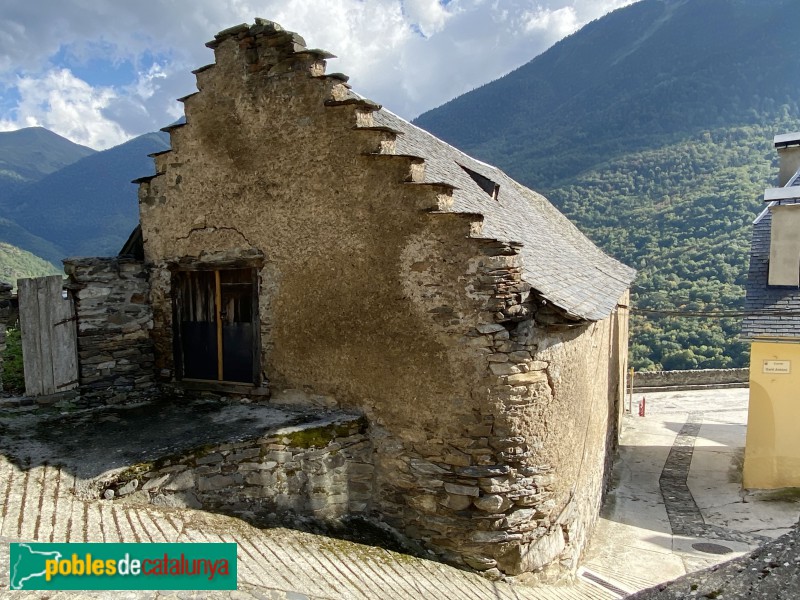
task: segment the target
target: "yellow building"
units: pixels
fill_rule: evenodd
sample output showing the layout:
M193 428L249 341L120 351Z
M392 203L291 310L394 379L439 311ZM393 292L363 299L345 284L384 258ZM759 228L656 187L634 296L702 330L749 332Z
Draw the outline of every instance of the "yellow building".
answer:
M749 413L743 479L744 488L769 489L800 486L800 132L776 136L775 143L780 159L779 187L766 190L764 198L768 205L754 223L743 328L743 335L751 340L750 389Z

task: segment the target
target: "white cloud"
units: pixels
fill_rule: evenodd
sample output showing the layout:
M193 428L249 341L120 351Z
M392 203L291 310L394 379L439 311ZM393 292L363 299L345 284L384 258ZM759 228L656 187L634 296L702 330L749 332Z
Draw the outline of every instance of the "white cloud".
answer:
M560 38L570 34L577 30L579 24L577 14L573 6L567 6L555 10L551 10L540 7L536 7L533 11L526 12L523 16L525 20L525 29L528 31L539 31L548 32L550 37Z
M10 113L0 115L0 122L5 128L35 122L82 143L102 147L162 126L177 119L182 107L174 99L195 91L191 70L214 60L204 43L220 30L259 17L269 18L304 36L310 46L324 48L342 57L329 63L329 70L346 72L357 91L409 118L506 73L533 58L557 40L597 17L634 0L327 0L194 0L188 10L185 2L154 0L144 3L85 0L6 0L0 25L0 87L19 88L20 104ZM69 71L62 58L87 64L98 57L116 64L133 64L139 75L121 84L97 83L82 69L83 81Z
M95 148L107 148L124 142L128 137L123 129L116 123L104 117L102 112L117 96L111 88L93 87L77 78L68 69L53 69L36 78L28 77L19 77L16 86L21 98L12 118L3 118L0 122L0 128L7 130L22 127L42 126L74 141Z
M438 0L405 0L403 3L404 11L411 23L417 26L422 34L427 37L441 31L449 17L451 17L453 13Z

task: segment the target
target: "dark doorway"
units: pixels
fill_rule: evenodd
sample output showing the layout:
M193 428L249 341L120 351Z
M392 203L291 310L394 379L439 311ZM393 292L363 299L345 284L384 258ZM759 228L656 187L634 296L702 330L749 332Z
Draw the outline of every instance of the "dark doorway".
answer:
M179 367L179 377L186 379L255 383L257 346L256 333L256 269L244 269L180 271L175 276L175 308L177 341L176 348L176 362Z

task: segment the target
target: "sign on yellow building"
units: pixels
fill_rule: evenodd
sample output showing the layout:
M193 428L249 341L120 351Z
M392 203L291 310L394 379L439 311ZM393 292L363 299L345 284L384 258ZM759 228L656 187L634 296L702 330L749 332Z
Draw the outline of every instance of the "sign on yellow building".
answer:
M791 367L800 365L800 340L788 341L754 341L751 346L750 391L749 414L743 480L744 487L766 489L800 486L800 369Z
M764 198L767 206L754 222L743 327L743 336L751 340L750 396L743 479L744 488L769 489L800 486L800 132L776 136L774 141L780 160L779 188L767 189Z

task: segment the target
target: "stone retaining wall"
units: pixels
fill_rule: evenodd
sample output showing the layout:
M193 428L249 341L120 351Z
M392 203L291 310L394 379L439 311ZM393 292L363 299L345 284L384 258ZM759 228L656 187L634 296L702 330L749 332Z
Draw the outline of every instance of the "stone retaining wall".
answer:
M80 395L83 402L90 404L133 402L154 395L155 387L153 348L149 333L153 323L151 307L148 302L148 276L143 264L135 259L116 258L85 258L64 260L65 271L69 278L66 288L73 294L78 325L78 336Z
M199 508L258 520L273 514L289 514L314 517L322 521L334 521L346 515L366 515L371 507L373 484L372 445L367 434L367 422L362 416L339 415L296 426L279 428L258 438L204 447L181 455L134 466L105 484L102 494L107 499L123 497L163 506Z
M674 387L729 385L741 384L744 388L749 383L749 368L739 369L715 369L638 372L634 374L634 389L639 390L651 388Z

